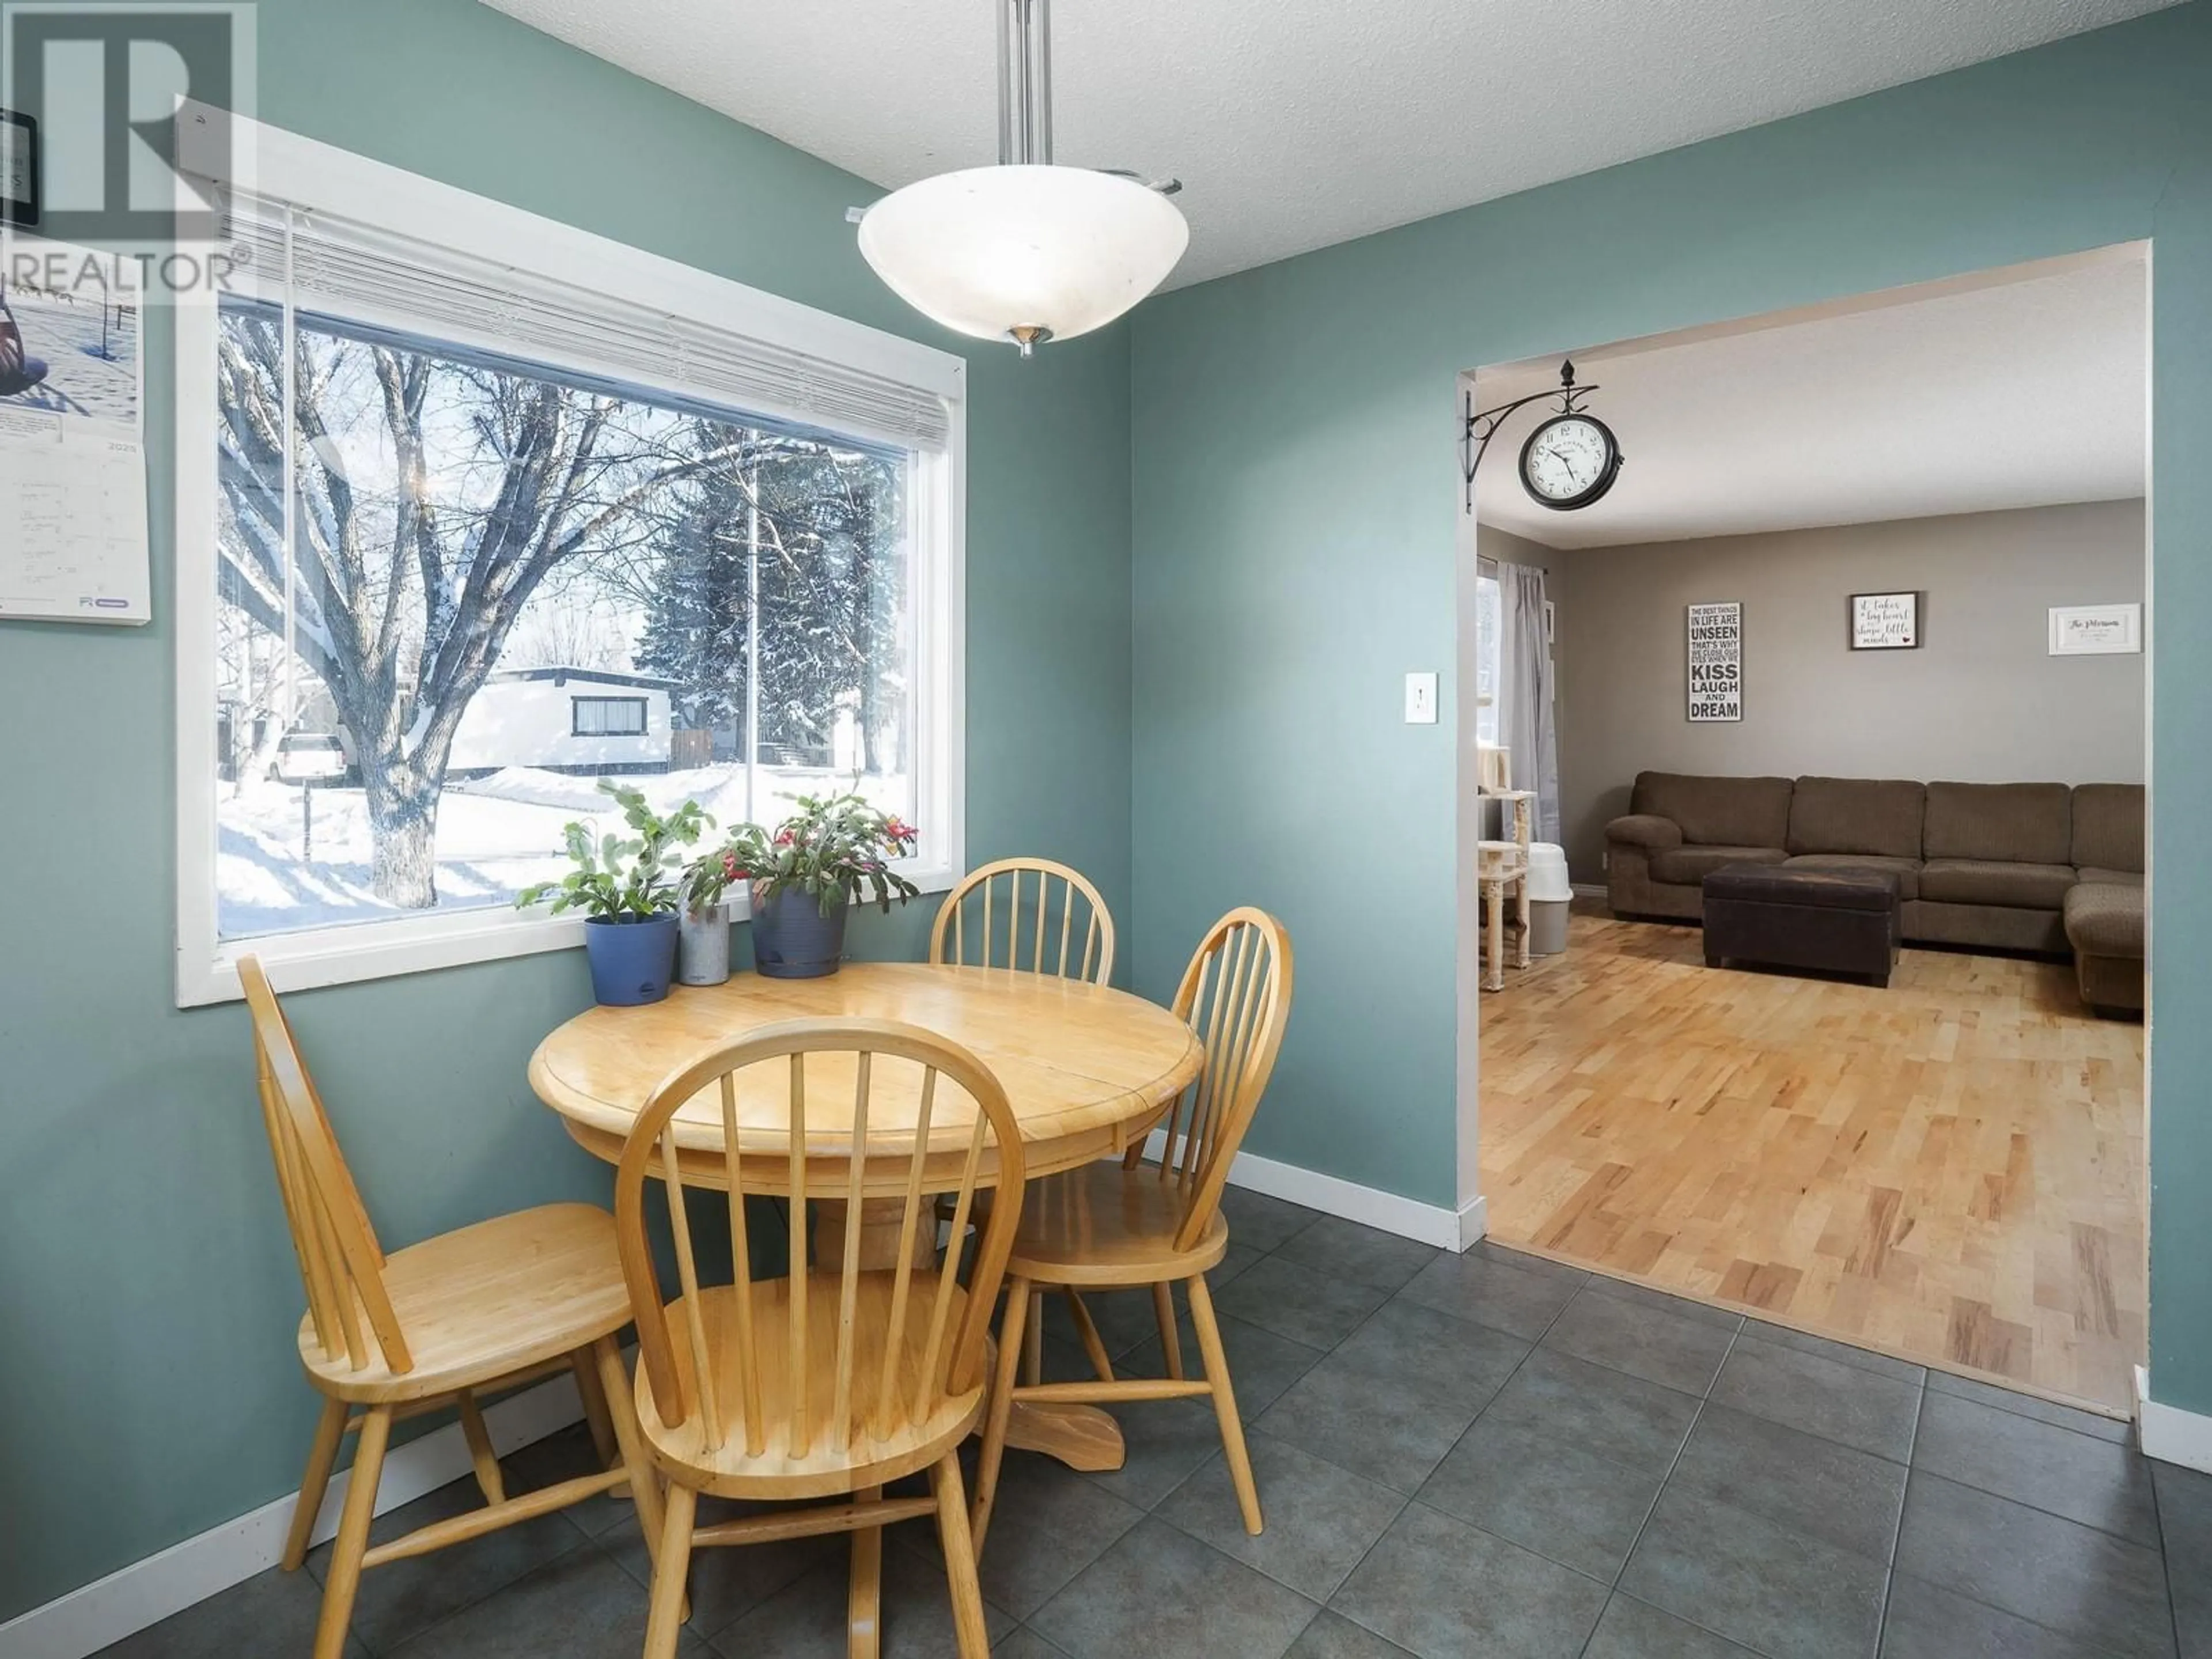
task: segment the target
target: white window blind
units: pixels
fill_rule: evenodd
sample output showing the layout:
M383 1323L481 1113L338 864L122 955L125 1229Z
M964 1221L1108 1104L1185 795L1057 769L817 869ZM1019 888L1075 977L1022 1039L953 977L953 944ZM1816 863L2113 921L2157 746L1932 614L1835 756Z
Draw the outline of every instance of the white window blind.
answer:
M269 299L284 287L301 310L325 305L338 313L403 318L410 327L442 327L458 339L633 382L647 370L671 386L757 414L915 450L942 451L947 444L951 417L944 398L932 391L636 303L621 294L589 291L549 272L531 271L349 221L330 212L225 188L218 191L224 240Z

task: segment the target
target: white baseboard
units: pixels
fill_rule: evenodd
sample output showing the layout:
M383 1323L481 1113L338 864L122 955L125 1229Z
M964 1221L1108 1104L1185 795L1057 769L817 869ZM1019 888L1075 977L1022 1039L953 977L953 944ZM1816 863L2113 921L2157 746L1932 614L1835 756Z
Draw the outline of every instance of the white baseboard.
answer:
M1486 1198L1479 1196L1462 1206L1457 1215L1457 1234L1455 1241L1449 1248L1462 1253L1486 1236Z
M287 1494L246 1515L179 1543L0 1625L0 1652L9 1659L82 1659L279 1563L296 1498ZM471 1473L472 1464L458 1422L394 1448L386 1460L375 1507L380 1515ZM484 1416L495 1451L503 1455L581 1419L582 1409L573 1377L562 1375L488 1407ZM313 1536L318 1543L333 1535L350 1478L349 1469L332 1477Z
M1609 894L1609 888L1604 884L1582 883L1571 883L1571 890L1576 898L1600 900L1607 898Z
M1462 1251L1485 1231L1485 1202L1479 1198L1458 1212L1345 1181L1340 1178L1240 1152L1232 1162L1228 1176L1229 1183L1443 1249ZM1146 1141L1146 1158L1157 1160L1162 1156L1167 1142L1166 1131L1155 1129Z
M2147 1368L2139 1365L2134 1369L2139 1448L2146 1456L2212 1474L2212 1417L2157 1402L2149 1397Z

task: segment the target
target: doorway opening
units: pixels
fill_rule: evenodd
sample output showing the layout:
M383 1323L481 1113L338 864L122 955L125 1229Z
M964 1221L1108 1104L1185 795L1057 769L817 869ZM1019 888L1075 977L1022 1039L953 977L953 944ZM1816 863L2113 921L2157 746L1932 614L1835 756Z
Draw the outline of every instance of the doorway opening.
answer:
M1522 477L1527 434L1560 408L1540 399L1501 426L1476 473L1462 527L1462 865L1530 873L1504 887L1500 988L1488 991L1480 882L1461 895L1462 1031L1480 1056L1462 1074L1462 1191L1480 1193L1493 1240L1895 1357L2125 1415L2148 1343L2143 929L2148 909L2149 246L2132 244L1795 311L1481 368L1462 378L1474 411L1558 386L1564 356L1624 457L1616 483L1584 507L1545 503L1576 481ZM1528 796L1525 859L1479 844L1516 842L1513 795Z

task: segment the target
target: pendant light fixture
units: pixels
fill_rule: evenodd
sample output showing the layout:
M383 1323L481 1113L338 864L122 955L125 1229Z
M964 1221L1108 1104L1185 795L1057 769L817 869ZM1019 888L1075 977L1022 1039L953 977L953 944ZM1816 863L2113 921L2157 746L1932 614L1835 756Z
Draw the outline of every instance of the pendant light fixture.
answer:
M938 175L904 187L856 214L860 252L886 285L914 307L948 327L975 337L1012 340L1026 358L1036 344L1095 331L1127 311L1166 278L1188 246L1188 225L1167 197L1180 189L1179 180L1146 183L1128 173L1053 164L1048 0L994 0L1000 9L1000 165Z

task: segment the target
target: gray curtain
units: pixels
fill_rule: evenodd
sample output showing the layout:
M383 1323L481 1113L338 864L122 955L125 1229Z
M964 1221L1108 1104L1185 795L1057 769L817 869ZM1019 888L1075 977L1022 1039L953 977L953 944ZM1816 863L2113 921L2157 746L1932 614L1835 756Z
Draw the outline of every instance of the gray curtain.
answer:
M1510 750L1512 787L1536 792L1535 839L1556 844L1561 841L1553 656L1547 639L1545 573L1538 567L1501 562L1498 567L1501 603L1499 740Z

